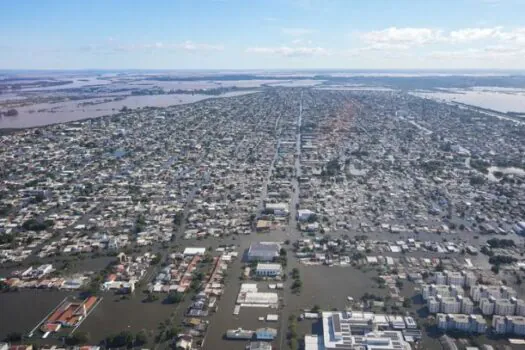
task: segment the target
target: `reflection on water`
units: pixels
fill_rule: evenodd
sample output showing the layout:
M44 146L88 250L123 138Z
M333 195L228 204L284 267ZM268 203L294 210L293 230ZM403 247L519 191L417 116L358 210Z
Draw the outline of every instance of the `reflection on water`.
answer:
M254 91L237 91L223 94L219 96L214 96L198 94L193 95L187 94L182 94L135 96L130 96L122 100L108 102L91 105L83 105L79 106L79 103L93 101L93 99L89 100L70 101L52 104L46 103L17 108L19 113L17 117L6 117L0 118L0 128L20 128L40 126L57 123L61 123L113 114L117 113L124 106L135 109L141 107L165 107L174 105L191 103L210 98L231 97L249 93L254 93Z
M471 105L502 112L525 112L525 90L499 91L489 91L485 90L481 91L461 90L456 90L453 92L419 92L414 94L416 95L434 99L459 102Z

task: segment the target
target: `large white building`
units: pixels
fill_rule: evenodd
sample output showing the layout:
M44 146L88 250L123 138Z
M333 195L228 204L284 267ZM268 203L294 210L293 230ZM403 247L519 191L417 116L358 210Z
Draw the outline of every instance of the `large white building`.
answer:
M492 297L498 299L502 298L505 299L509 299L517 295L515 290L509 287L505 286L494 286L479 285L471 287L470 292L471 299L475 302L479 302L481 298L487 298Z
M448 314L456 314L460 313L461 309L461 301L462 301L460 296L456 297L446 297L441 299L440 308L440 312Z
M462 299L461 306L461 313L466 314L473 314L474 312L474 304L469 297L465 297Z
M513 334L523 336L525 336L525 317L521 316L503 316L497 315L493 317L492 323L493 331L498 334Z
M260 242L256 243L251 244L247 254L247 259L250 261L271 261L279 256L280 249L281 247L279 243L275 242Z
M373 313L363 312L322 312L323 340L322 338L323 345L322 349L328 350L349 349L370 349L393 350L410 350L412 346L404 340L402 332L393 330L387 330L389 326L389 315L377 315Z
M521 299L513 299L515 302L516 309L515 310L515 315L521 316L525 316L525 301L524 301Z
M510 316L514 315L516 306L515 305L511 300L507 299L497 299L495 302L494 314L497 315Z
M492 297L490 298L484 298L480 299L480 303L479 306L483 315L490 315L494 314L495 303L495 299Z
M466 332L479 333L483 333L487 330L487 325L485 319L481 315L477 315L455 314L437 314L437 318L438 328L445 330L458 330Z
M256 275L266 277L273 277L280 276L282 273L282 268L281 264L275 263L258 263L256 267Z
M422 287L422 296L425 301L431 296L435 296L440 295L443 297L455 297L459 295L464 295L463 288L453 285L449 286L447 285L427 284L423 284Z
M465 284L463 284L467 287L471 287L476 285L477 279L476 275L472 272L470 271L466 271L468 272L463 272L465 280Z
M465 279L464 275L460 272L455 272L445 271L445 273L447 280L447 284L449 285L453 285L462 287L465 283Z

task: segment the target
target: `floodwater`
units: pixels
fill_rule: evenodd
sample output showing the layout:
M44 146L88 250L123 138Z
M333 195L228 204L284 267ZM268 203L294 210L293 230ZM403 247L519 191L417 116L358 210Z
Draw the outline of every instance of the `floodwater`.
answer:
M449 92L417 92L413 94L417 96L430 98L438 100L444 100L448 102L458 102L506 113L507 112L525 112L525 90L508 90L494 89L490 90L486 89L478 90L458 90L456 89Z
M17 109L19 113L17 117L0 117L0 128L21 128L41 126L58 123L62 123L84 119L98 117L117 113L122 107L135 108L151 106L152 107L164 107L175 105L192 103L206 99L213 98L231 97L250 93L254 93L257 91L237 91L227 93L217 96L198 94L193 95L187 94L153 95L141 96L130 96L121 100L91 105L78 106L79 103L99 100L101 99L95 99L63 102L54 104L36 104L29 106L22 107Z
M24 290L24 291L9 293L0 293L0 339L3 339L8 333L13 332L27 333L34 328L37 324L67 296L74 295L74 293L54 290Z

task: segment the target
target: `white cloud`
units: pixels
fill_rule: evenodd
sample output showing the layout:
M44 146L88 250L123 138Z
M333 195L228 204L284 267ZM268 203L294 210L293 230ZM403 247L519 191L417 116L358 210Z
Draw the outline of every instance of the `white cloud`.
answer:
M173 50L190 52L205 51L221 51L225 48L221 45L210 44L204 43L197 43L190 41L186 41L181 43L166 43L160 42L141 44L122 44L115 46L110 46L109 49L119 52L149 51L160 50Z
M416 28L408 27L404 28L390 27L382 30L366 32L361 34L360 37L362 41L372 46L377 45L395 45L418 46L439 41L442 37L442 31L437 29L427 28Z
M281 30L283 34L296 37L301 36L308 35L314 33L315 31L311 29L305 28L282 28Z
M495 39L499 38L502 33L502 27L494 27L492 28L468 28L452 31L447 35L447 40L453 42L463 42L480 40L491 39Z
M276 55L289 57L298 56L326 56L330 54L330 52L324 48L320 47L293 47L281 46L279 47L258 47L248 48L245 52L251 53L272 55Z

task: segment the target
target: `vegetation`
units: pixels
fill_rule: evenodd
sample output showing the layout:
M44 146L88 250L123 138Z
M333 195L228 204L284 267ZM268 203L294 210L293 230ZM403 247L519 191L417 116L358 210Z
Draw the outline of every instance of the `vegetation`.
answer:
M510 256L500 255L494 255L496 256L491 256L489 259L489 263L493 265L510 264L514 263L518 260L515 258Z
M25 230L34 231L40 231L45 230L53 226L55 221L51 220L46 220L42 222L35 219L29 219L22 224L22 226Z
M8 333L4 339L4 341L9 342L18 342L22 340L22 334L18 332L10 332L12 333Z
M511 239L504 239L492 238L487 241L491 248L506 248L515 247L515 242Z
M166 298L166 303L171 304L176 304L182 302L184 299L184 295L185 294L174 291L175 292L170 292Z
M79 331L77 332L76 332L72 335L68 335L66 338L66 344L71 346L85 344L89 343L90 339L90 337L89 333Z

